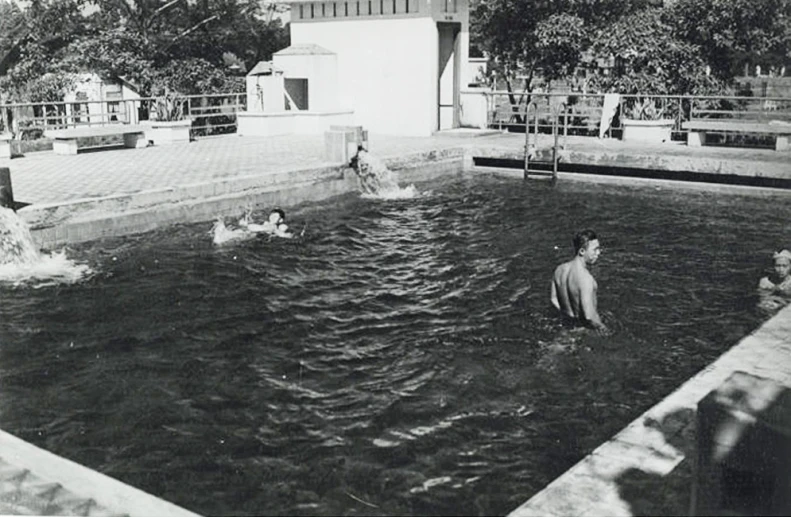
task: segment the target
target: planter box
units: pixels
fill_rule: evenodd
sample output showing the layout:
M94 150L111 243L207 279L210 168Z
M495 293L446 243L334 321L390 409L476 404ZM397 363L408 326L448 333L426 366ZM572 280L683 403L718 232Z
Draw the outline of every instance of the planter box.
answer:
M621 124L623 129L622 140L651 143L656 143L669 142L671 139L671 132L674 122L672 119L649 120L642 120L622 119Z
M146 139L156 145L167 145L179 143L188 143L190 139L191 120L181 120L177 121L151 121L141 122L141 124L150 127L145 131Z

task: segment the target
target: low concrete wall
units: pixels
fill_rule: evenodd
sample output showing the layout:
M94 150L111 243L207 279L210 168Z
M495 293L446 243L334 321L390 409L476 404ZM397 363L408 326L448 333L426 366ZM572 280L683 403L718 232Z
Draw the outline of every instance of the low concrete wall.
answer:
M41 248L49 248L108 237L147 232L167 225L210 221L217 217L240 215L246 206L291 206L324 199L358 190L356 175L348 166L336 165L318 168L230 179L147 192L82 200L66 203L30 206L20 211L20 215L30 227L34 239ZM426 180L462 171L464 164L464 153L459 149L439 152L416 153L385 161L400 183Z

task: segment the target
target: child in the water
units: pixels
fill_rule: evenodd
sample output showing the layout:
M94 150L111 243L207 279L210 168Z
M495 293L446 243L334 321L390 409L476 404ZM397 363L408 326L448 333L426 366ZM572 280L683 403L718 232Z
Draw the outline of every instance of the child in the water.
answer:
M250 232L257 233L265 233L284 238L292 238L295 236L288 230L288 226L285 222L285 214L283 210L279 208L274 208L270 213L267 221L261 224L252 223L249 218L249 214L242 218L239 222L240 227Z
M787 304L791 301L791 251L784 249L773 254L774 268L772 273L760 279L758 288L761 299L760 304L763 308L772 309L777 309Z

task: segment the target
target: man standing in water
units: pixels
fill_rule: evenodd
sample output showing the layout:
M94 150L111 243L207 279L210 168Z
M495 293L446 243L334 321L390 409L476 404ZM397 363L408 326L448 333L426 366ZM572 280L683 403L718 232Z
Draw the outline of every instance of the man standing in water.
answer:
M561 312L563 316L592 327L597 330L603 332L608 331L597 311L597 282L587 268L596 262L601 252L600 243L595 233L591 230L583 230L576 235L573 240L575 255L573 259L558 266L554 273L551 288L551 303Z

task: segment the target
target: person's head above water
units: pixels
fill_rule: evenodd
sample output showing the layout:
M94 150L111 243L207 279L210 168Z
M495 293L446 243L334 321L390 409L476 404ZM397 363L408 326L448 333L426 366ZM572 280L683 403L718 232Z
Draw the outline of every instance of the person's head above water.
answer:
M601 250L597 235L593 230L585 229L576 234L573 240L575 255L582 257L587 264L594 264L600 255Z
M791 252L787 249L783 249L773 254L774 269L779 278L784 279L791 273Z
M285 214L283 210L279 208L275 208L271 210L268 220L272 223L276 225L285 223Z

